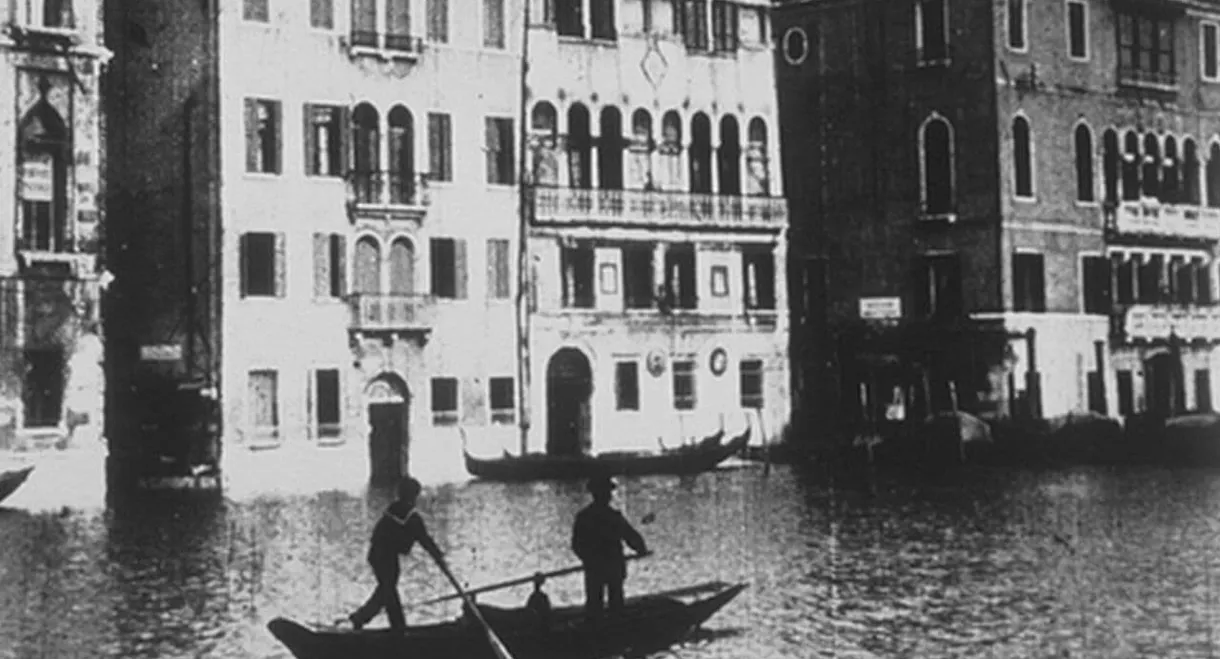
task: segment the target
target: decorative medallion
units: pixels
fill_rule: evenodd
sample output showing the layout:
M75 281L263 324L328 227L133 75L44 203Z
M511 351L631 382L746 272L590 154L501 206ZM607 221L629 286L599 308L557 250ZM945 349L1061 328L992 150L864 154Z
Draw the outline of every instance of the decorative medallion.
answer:
M808 34L800 27L791 27L785 31L781 43L781 47L782 53L786 61L791 65L799 65L804 62L808 55L809 49Z
M646 367L650 374L655 377L659 377L665 372L666 366L666 354L660 349L653 349L648 354L646 358Z
M720 377L727 369L727 354L724 348L718 346L711 354L709 360L709 367L714 376Z

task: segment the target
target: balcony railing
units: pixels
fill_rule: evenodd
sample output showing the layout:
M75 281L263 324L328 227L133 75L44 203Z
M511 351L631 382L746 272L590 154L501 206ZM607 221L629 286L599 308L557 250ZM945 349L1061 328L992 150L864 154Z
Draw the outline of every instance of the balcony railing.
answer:
M1178 204L1167 204L1154 200L1145 199L1137 201L1124 201L1104 208L1106 228L1118 234L1148 235L1216 241L1220 241L1220 208L1212 208Z
M1116 314L1121 326L1121 333L1128 339L1146 340L1167 339L1172 334L1184 340L1220 341L1220 306L1179 306L1138 304L1130 306Z
M389 294L360 293L349 296L351 313L351 329L355 331L394 331L427 330L430 326L430 318L428 312L432 307L434 297L421 294Z
M1146 88L1164 91L1176 91L1178 87L1177 76L1175 72L1161 71L1152 71L1136 68L1119 67L1118 72L1118 80L1121 85Z
M538 187L534 189L535 207L535 221L546 223L577 224L583 223L645 226L665 225L692 228L755 228L780 229L787 224L787 207L785 199L772 197L730 196L697 193Z
M348 180L350 200L355 212L359 215L402 215L415 219L421 219L429 202L425 175L411 172L364 172L357 171L349 173Z
M358 54L362 51L378 51L387 56L401 56L414 57L423 51L423 41L421 37L406 34L384 33L373 31L352 29L349 42L354 54Z

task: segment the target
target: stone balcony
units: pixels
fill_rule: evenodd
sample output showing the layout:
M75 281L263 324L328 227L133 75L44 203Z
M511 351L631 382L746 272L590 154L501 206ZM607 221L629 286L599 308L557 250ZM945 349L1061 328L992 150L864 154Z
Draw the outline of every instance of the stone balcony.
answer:
M1140 340L1147 341L1168 339L1171 334L1185 341L1200 341L1215 342L1220 341L1220 305L1195 306L1136 304L1116 311L1114 329L1128 340Z
M348 211L352 220L411 220L420 223L426 214L430 202L426 176L410 172L379 171L375 172L352 171L348 176Z
M420 335L426 337L432 330L432 313L435 308L433 296L420 294L394 294L360 293L349 296L348 300L351 314L349 328L354 334L373 334L388 337L395 335Z
M1153 199L1144 199L1137 201L1123 201L1104 210L1106 229L1118 235L1136 235L1211 241L1220 241L1220 208L1213 208L1182 204L1166 204Z
M621 227L782 231L787 223L787 204L784 198L760 196L738 196L677 192L547 187L535 187L534 192L534 220L535 224L617 226Z

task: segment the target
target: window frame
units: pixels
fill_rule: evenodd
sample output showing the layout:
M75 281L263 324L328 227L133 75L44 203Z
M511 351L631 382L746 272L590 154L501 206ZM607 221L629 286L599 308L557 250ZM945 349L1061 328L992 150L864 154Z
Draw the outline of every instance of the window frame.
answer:
M952 57L951 36L949 24L949 0L915 0L914 5L915 18L914 23L915 28L916 66L922 67L946 66L951 63ZM930 58L925 55L927 48L923 14L923 5L932 2L937 2L941 4L942 14L943 56L936 58Z
M674 410L681 412L689 412L697 409L698 403L697 380L696 374L697 366L696 360L687 356L680 359L674 359L671 364L672 405ZM679 379L689 384L689 393L679 393Z
M1037 200L1037 177L1035 141L1031 123L1026 115L1022 112L1018 112L1014 117L1010 125L1012 141L1013 173L1013 200L1024 202L1032 202ZM1028 174L1028 193L1023 194L1020 188L1020 165L1018 149L1017 130L1018 122L1024 123L1026 134L1026 154Z
M1012 305L1013 311L1019 313L1043 313L1047 312L1046 259L1046 254L1032 249L1018 248L1011 253ZM1039 267L1034 269L1028 267L1023 270L1033 281L1018 277L1018 263L1019 259L1023 261L1027 259L1033 259ZM1038 287L1034 288L1035 283Z
M1010 51L1021 53L1028 53L1030 49L1028 24L1029 20L1028 12L1029 8L1028 0L1005 0L1005 23L1006 45ZM1021 24L1020 29L1020 45L1014 45L1013 41L1014 35L1012 21L1014 6L1019 6Z
M238 257L240 273L239 289L241 298L245 299L256 298L285 298L284 283L284 234L270 231L251 231L242 233L239 238ZM252 255L250 242L254 236L264 239L269 238L271 262L267 272L269 277L269 287L265 289L261 287L256 291L252 289L250 260Z
M343 379L341 370L337 367L312 368L312 386L311 425L315 438L329 438L338 437L342 434L343 418ZM324 373L333 374L335 391L334 410L336 416L333 421L322 421L322 377Z
M485 116L485 140L484 149L486 160L486 185L497 186L516 186L515 137L515 123L514 118L496 115ZM493 149L489 139L493 130L496 134L497 149ZM495 177L491 176L493 161L495 165Z
M1083 0L1066 0L1065 7L1065 35L1068 60L1076 62L1088 62L1091 58L1091 32L1089 22L1089 4ZM1071 18L1071 9L1074 4L1081 7L1081 25L1083 55L1074 55L1072 48L1073 44Z
M335 17L335 0L310 0L309 17L310 28L319 31L334 31L336 22ZM327 10L325 16L325 21L319 21L319 14L315 13L318 2L325 2Z
M1075 202L1079 206L1097 206L1099 202L1098 188L1097 145L1093 130L1086 121L1081 120L1074 124L1072 131L1074 171L1077 180ZM1089 169L1089 184L1087 188L1091 198L1082 200L1080 196L1082 178L1080 168L1082 162L1081 155L1077 141L1077 136L1081 128L1085 130L1088 138L1087 161Z
M946 218L951 221L955 218L956 204L956 138L954 126L946 117L933 110L919 127L917 135L919 150L920 215L926 218ZM929 210L928 186L929 178L929 169L927 145L927 130L933 122L942 122L947 129L948 153L948 195L946 210L933 212Z
M450 426L457 425L460 419L461 407L461 389L459 379L453 376L435 376L429 379L429 407L432 419L432 426ZM452 409L447 408L443 409L438 408L438 403L447 396L438 395L438 386L452 386Z
M273 367L253 366L246 371L247 375L246 400L248 406L246 420L248 426L256 435L263 436L278 437L282 421L282 412L280 403L281 393L279 385L279 371ZM256 417L258 409L253 396L254 380L256 376L269 376L268 380L271 386L270 412L271 420L270 425L258 423Z
M1200 58L1200 80L1211 83L1220 83L1220 21L1212 20L1201 20L1199 35ZM1213 71L1211 75L1207 75L1208 55L1206 48L1205 32L1209 27L1212 31L1213 39L1211 58L1211 63Z
M640 371L638 359L620 359L615 362L614 380L615 386L615 410L621 412L638 412L640 408Z
M740 407L744 409L761 409L765 407L766 394L765 389L765 375L766 369L764 361L760 358L744 358L739 361L738 376L738 397ZM757 392L747 394L746 387L748 378L757 377ZM757 371L746 366L757 364ZM756 401L758 405L750 405Z
M493 376L488 378L488 419L490 424L509 425L516 423L516 382L513 376ZM507 383L507 406L497 406L497 385L503 386Z
M480 31L480 48L486 50L505 51L508 46L508 18L505 0L479 0ZM498 3L499 11L498 39L493 40L491 31L487 30L489 26L488 5L492 2Z
M283 104L280 100L264 97L245 97L243 106L245 114L246 160L245 175L259 177L275 177L284 174ZM273 143L272 156L274 161L271 167L267 168L267 157L262 129L259 118L259 109L266 107L271 123L270 129ZM258 142L258 151L252 152L250 148Z

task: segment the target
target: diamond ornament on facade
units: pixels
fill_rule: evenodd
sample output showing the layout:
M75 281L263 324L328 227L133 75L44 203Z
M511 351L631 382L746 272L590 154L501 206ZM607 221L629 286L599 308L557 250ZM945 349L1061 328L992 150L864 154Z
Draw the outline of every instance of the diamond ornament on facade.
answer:
M642 59L640 65L644 76L651 86L655 89L659 87L663 81L668 71L668 61L659 50L657 46L657 41L655 35L649 41L649 46Z

